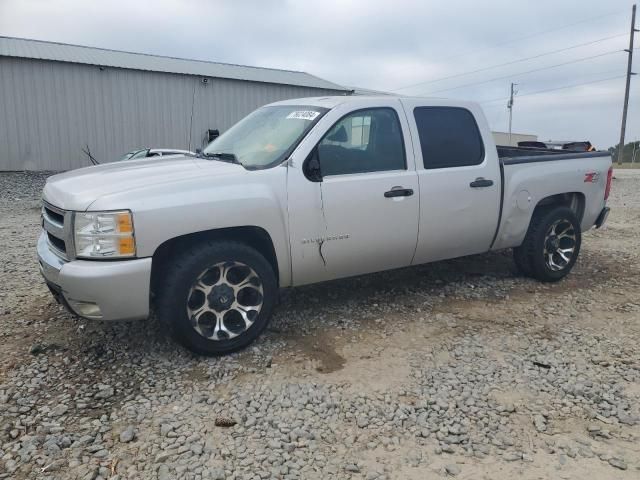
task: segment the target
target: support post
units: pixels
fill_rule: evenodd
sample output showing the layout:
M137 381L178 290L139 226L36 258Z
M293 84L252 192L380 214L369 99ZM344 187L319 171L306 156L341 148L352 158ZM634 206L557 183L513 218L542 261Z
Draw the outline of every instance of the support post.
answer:
M634 4L632 8L632 15L630 36L629 45L628 53L628 65L627 69L625 93L621 127L621 131L618 152L618 165L622 165L627 117L629 97L631 76L635 74L632 71L632 64L635 32L639 31L635 27L636 5Z

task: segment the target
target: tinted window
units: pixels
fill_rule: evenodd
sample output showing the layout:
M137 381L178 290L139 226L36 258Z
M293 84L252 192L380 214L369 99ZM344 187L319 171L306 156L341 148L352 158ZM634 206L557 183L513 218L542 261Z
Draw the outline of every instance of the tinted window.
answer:
M472 114L467 109L448 107L419 107L414 109L414 114L418 130L424 166L427 169L475 165L482 163L484 156L484 148L478 127Z
M406 169L403 139L400 124L395 110L388 108L363 109L352 113L338 121L325 135L318 145L318 153L323 176L380 171Z

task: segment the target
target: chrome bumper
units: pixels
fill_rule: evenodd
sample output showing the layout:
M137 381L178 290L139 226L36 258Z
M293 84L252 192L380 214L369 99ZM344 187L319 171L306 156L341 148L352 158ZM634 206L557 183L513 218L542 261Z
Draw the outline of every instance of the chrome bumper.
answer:
M44 231L38 241L37 250L41 273L52 291L60 294L62 303L75 314L88 318L104 320L130 320L147 318L149 314L150 282L152 258L146 258L121 261L89 261L83 260L65 261L51 250ZM99 314L84 316L72 306L80 304L95 304L99 309Z

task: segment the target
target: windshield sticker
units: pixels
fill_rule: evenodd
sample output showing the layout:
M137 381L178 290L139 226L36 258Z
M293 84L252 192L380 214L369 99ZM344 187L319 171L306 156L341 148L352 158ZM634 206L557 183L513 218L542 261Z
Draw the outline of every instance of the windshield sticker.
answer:
M286 118L289 119L298 119L312 121L321 113L317 111L294 111L289 114Z

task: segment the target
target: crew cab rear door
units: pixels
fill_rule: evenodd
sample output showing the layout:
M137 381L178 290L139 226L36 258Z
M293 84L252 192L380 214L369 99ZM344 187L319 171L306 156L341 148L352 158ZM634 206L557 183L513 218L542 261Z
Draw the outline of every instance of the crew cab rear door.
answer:
M402 99L408 118L414 146L418 179L420 190L420 211L418 243L413 263L417 264L489 251L499 220L501 190L501 176L498 157L490 131L480 108L472 104L461 106L449 106L446 102Z

